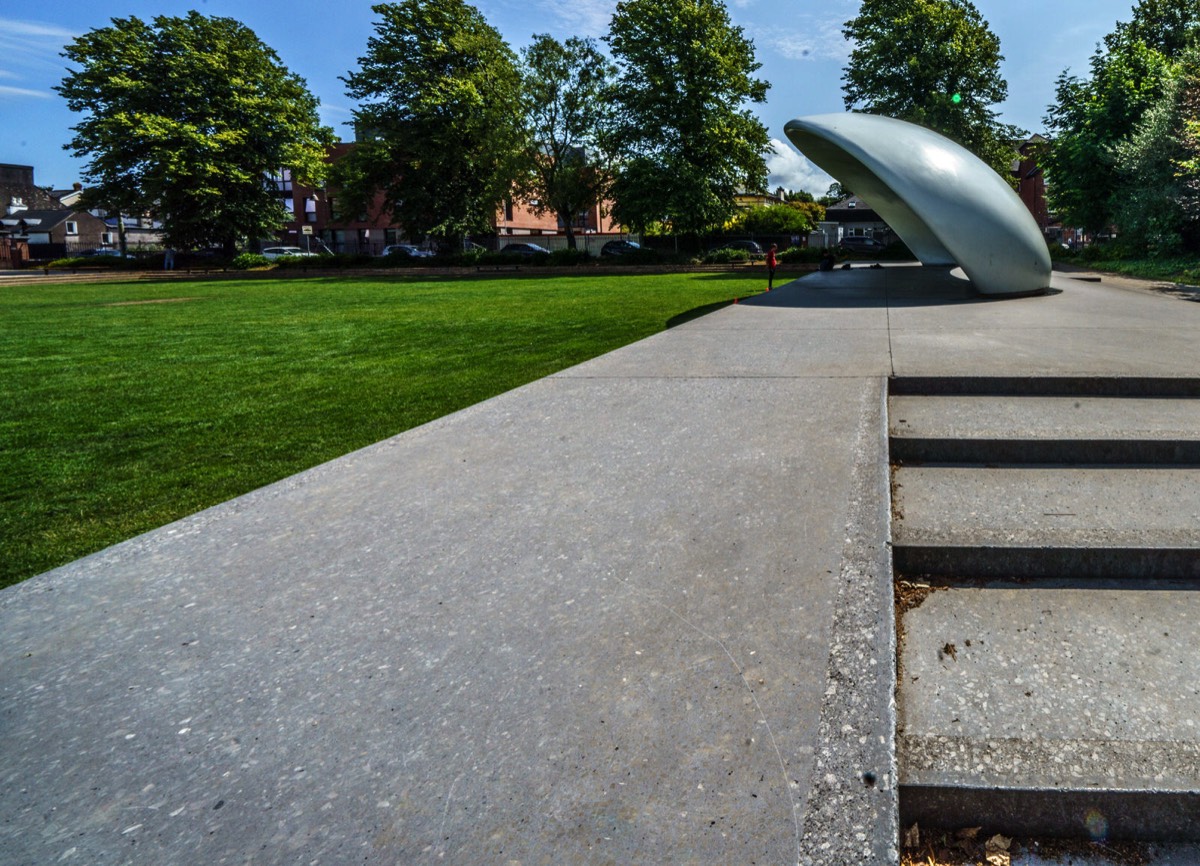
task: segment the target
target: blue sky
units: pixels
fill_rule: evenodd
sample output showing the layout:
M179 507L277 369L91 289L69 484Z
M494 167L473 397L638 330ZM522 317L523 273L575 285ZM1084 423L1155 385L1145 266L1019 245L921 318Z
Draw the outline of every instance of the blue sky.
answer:
M187 2L128 0L82 3L77 0L42 0L38 3L0 5L0 163L33 164L38 185L64 188L81 178L83 165L62 149L76 120L53 89L66 72L60 48L78 34L107 25L113 17L179 15L191 10L241 20L276 51L288 69L304 78L322 104L322 119L346 139L353 105L338 77L357 65L376 18L366 0L194 0ZM850 46L840 37L841 25L855 15L860 3L850 0L726 0L732 19L755 41L761 77L772 84L766 104L755 107L780 152L768 159L771 184L823 193L830 180L784 142L783 125L794 116L842 111L841 75ZM977 0L975 4L1001 42L1009 99L1001 108L1003 120L1036 132L1053 96L1054 80L1065 67L1084 75L1095 44L1119 22L1131 18L1132 0ZM475 5L516 50L526 45L532 34L547 32L558 37L604 35L616 0L476 0Z

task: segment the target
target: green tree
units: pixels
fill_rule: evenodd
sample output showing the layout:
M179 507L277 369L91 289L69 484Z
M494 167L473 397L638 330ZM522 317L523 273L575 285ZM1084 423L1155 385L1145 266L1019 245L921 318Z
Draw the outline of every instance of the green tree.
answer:
M297 180L314 182L324 175L326 147L333 141L333 132L318 123L316 98L247 27L232 19L204 16L194 11L183 17L158 16L149 24L135 17L113 19L111 26L90 31L65 47L63 56L76 65L57 88L73 111L85 114L66 149L88 160L83 176L90 189L87 202L120 213L156 212L163 221L167 244L182 248L220 244L230 254L241 239L258 240L275 232L286 220L276 191L265 182L268 175L287 167Z
M616 113L607 144L621 162L621 170L613 185L614 214L621 223L641 232L663 223L676 232L694 236L725 223L734 212L738 189L764 189L767 173L764 156L771 149L767 130L745 105L763 102L769 85L753 76L760 66L755 58L753 42L731 23L725 5L717 0L620 0L606 38L620 70L614 91Z
M821 204L827 207L836 203L854 194L851 190L844 186L838 181L834 181L827 189L825 194L816 200Z
M801 203L796 203L802 206L793 206L789 204L764 205L747 208L736 215L728 224L728 228L733 231L755 234L778 235L808 234L815 226L811 212Z
M1200 49L1192 48L1184 53L1165 82L1163 95L1142 116L1129 137L1114 147L1114 160L1119 192L1115 199L1115 221L1120 228L1122 240L1153 255L1175 254L1186 246L1195 250L1200 227L1190 191L1196 187L1197 173L1191 158L1195 152L1194 125L1196 121L1195 109L1200 100Z
M1181 205L1190 231L1185 233L1185 242L1190 250L1200 250L1200 180L1200 81L1189 70L1189 79L1186 83L1182 98L1183 129L1180 138L1182 157L1177 164L1182 187Z
M1105 230L1116 218L1122 183L1116 160L1119 143L1129 138L1149 108L1159 101L1177 58L1200 31L1200 0L1144 0L1133 10L1132 21L1118 24L1091 56L1089 78L1080 78L1066 70L1058 77L1055 103L1049 107L1044 121L1052 141L1044 159L1051 204L1065 222L1083 227L1094 233Z
M516 191L532 203L535 213L554 213L565 228L569 248L577 247L573 225L576 215L604 200L612 172L598 144L609 113L607 94L616 70L591 39L571 38L562 43L545 34L535 35L533 43L523 51L524 107L530 138L526 154L527 171L520 176Z
M428 233L458 239L467 234L488 231L499 205L510 195L524 145L520 77L515 54L476 8L459 0L405 0L371 7L379 17L359 68L343 78L349 95L362 102L354 113L360 144L340 161L334 173L342 209L347 213L366 213L381 192L382 208L411 235Z
M970 0L863 0L858 16L844 24L843 35L855 45L843 74L844 107L900 119L925 126L961 144L1008 179L1015 141L1023 137L1025 132L1000 123L994 106L1005 101L1008 86L1000 73L1000 42Z

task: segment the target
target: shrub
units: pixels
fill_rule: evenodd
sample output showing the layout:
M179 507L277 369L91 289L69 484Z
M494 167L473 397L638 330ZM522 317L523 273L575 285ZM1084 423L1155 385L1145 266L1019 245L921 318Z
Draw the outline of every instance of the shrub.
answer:
M95 268L116 269L132 267L134 263L133 260L112 256L77 256L57 259L50 262L47 266L53 268L69 269L84 268Z
M246 252L238 255L233 258L230 263L230 267L235 270L248 270L256 268L261 268L268 267L273 263L261 254Z
M487 265L545 265L550 261L551 255L547 253L538 253L531 256L526 256L509 253L489 252L481 252L474 264Z
M639 249L628 251L620 256L604 256L599 260L605 265L648 265L659 264L662 258L660 253L654 249L643 247Z
M800 247L790 247L778 255L779 261L790 264L805 263L814 263L819 262L823 254L824 250L818 247L812 247L808 248Z
M590 262L591 258L590 253L585 250L564 248L552 251L549 256L549 264L557 266L571 266L584 264Z
M336 256L328 255L319 255L317 256L282 256L274 260L276 267L282 270L334 267L333 261Z
M1087 246L1083 247L1079 254L1079 259L1085 263L1093 263L1101 261L1114 260L1120 258L1119 251L1115 249L1113 245L1093 243Z
M432 260L435 265L444 267L457 266L469 267L479 264L487 251L481 248L474 248L458 253L440 253Z
M748 262L750 259L750 255L747 251L738 249L721 248L708 252L704 257L704 262L710 264L731 264Z

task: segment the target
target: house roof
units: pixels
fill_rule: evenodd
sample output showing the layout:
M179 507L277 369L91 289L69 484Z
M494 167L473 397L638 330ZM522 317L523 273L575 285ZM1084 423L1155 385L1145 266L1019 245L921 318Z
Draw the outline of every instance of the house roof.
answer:
M0 223L6 226L16 226L23 221L27 226L32 227L36 226L40 231L47 231L72 218L78 218L87 214L70 209L27 209L0 218Z
M843 223L852 222L885 222L863 199L856 195L851 195L827 207L826 212L826 221Z
M84 190L80 188L51 190L49 194L54 200L64 206L70 207L76 204L83 194Z
M826 210L852 209L869 208L869 205L860 197L856 195L850 195L828 206Z

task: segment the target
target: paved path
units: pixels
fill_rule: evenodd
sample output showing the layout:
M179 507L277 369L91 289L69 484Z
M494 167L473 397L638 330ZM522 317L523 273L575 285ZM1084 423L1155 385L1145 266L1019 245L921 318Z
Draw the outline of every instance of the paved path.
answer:
M0 864L88 863L820 863L887 862L895 857L894 725L884 379L891 375L1193 375L1200 366L1200 306L1147 292L1056 278L1059 295L983 302L949 274L910 267L815 274L94 555L0 593Z

